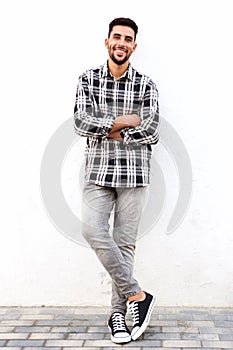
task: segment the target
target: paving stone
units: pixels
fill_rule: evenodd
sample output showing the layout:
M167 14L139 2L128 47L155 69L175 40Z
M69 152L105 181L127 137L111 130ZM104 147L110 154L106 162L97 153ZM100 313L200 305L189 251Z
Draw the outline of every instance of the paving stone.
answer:
M127 347L131 348L132 350L132 347L136 347L139 348L143 346L148 348L149 347L153 348L153 350L156 346L156 348L162 345L160 340L138 340L135 342L133 341L129 343L127 343ZM112 347L113 345L112 341L107 339L105 340L86 340L84 344L84 346L95 347L95 346L100 347L104 347L102 348L108 347ZM114 346L116 346L118 347L122 345L114 344ZM124 348L125 350L125 345Z
M220 314L218 315L213 315L211 316L214 321L229 321L229 317L231 317L225 314Z
M90 333L106 333L108 331L107 324L106 326L102 326L98 327L97 325L97 327L93 326L89 326L87 329L87 332Z
M233 341L233 332L232 332L228 334L221 334L220 336L220 340L222 340Z
M129 345L128 343L126 344L121 346L116 344L116 346L110 347L106 346L108 347L95 348L97 347L91 347L88 349L97 350L95 349L108 350L114 350L118 348L119 347L123 349L124 350L141 350L141 347L136 347L135 345L130 347L127 345ZM85 346L83 349L87 349ZM146 349L148 350L148 346ZM152 348L154 349L156 348ZM156 349L157 350L157 347Z
M233 328L233 321L214 321L215 326L218 327L229 327Z
M215 325L213 321L204 321L198 320L200 321L191 321L189 325L189 326L194 327L214 327Z
M174 339L181 339L180 334L178 333L149 333L148 334L147 329L143 336L143 339L146 340L150 340L155 339L159 340Z
M73 321L71 320L77 321L75 320L79 321L84 320L90 321L89 320L88 316L84 315L77 315L73 313L74 314L70 314L68 313L66 314L54 314L53 317L54 320L69 320Z
M199 329L200 333L208 333L225 334L232 334L233 332L233 328L217 327L200 327Z
M30 327L26 326L28 327L22 326L18 326L20 327L15 327L14 331L19 333L20 332L24 333L24 332L28 333L35 332L33 333L37 332L46 333L50 331L51 329L51 327L47 327L33 326Z
M83 306L85 307L80 307L76 308L75 313L75 314L79 314L83 315L87 314L96 315L105 315L105 316L110 314L110 308L108 307L89 307Z
M191 321L183 321L179 320L178 322L177 320L177 326L179 327L183 327L187 329L187 328L191 328L194 327Z
M181 338L184 340L219 340L219 338L218 334L211 334L213 333L206 334L202 333L204 334L197 334L183 333L185 334L181 334Z
M39 321L35 321L35 325L38 326L67 326L71 323L70 322L69 320L37 320Z
M227 319L229 321L233 321L233 315L231 315L229 316L228 314Z
M39 313L42 314L50 314L55 315L62 314L60 315L71 314L75 314L77 312L77 308L70 307L42 307L44 308L40 308Z
M50 320L54 319L54 315L48 314L24 314L20 316L20 319L25 320Z
M150 326L150 324L147 328L147 332L150 333L161 333L162 331L162 327L156 326ZM167 333L169 333L168 331Z
M166 320L166 316L168 316L169 315L161 314L162 315L158 314L152 314L151 316L151 320L157 320L161 317L162 319L163 315ZM131 321L132 321L132 319L130 315L127 317L126 316L126 321L127 319Z
M0 349L3 350L22 350L22 347L14 347L4 346L0 346ZM35 348L33 349L35 350Z
M184 320L190 321L194 319L193 315L187 314L178 314L180 315L174 314L170 314L172 315L158 315L158 319L161 320L182 320L186 321Z
M157 313L158 314L173 314L177 313L177 308L171 307L158 307L158 306L154 309L153 314Z
M2 308L1 306L0 310L0 314L3 314L8 313L6 312L10 309L6 307Z
M18 314L10 314L4 313L6 314L0 314L0 321L3 320L16 320L22 315Z
M178 307L177 309L176 307L176 311L177 315L179 313L183 313L198 314L202 314L209 313L209 308L203 308L193 307L195 308L191 307Z
M182 348L182 350L192 350L190 349L197 350L203 350L203 347L199 348ZM205 350L216 350L216 348L205 348Z
M29 337L29 339L45 339L43 340L52 339L65 339L66 337L66 335L62 333L31 333Z
M80 339L87 340L97 340L104 339L104 333L71 333L69 334L67 339L69 340L70 339L78 339L82 340Z
M104 338L103 336L103 339L108 340L110 339L110 332L103 334Z
M55 346L68 347L72 346L73 347L81 347L83 344L83 340L48 340L45 342L45 346L48 347Z
M106 324L109 312L109 308L67 307L16 307L10 308L0 308L0 349L15 350L48 350L89 349L98 350L114 349L118 348L143 350L147 349L162 350L176 350L197 350L205 348L206 350L219 349L233 349L233 309L187 308L158 308L152 315L150 324L145 332L137 341L128 343L123 346L112 343L110 339L110 334ZM129 325L133 325L128 314Z
M173 347L171 348L165 347L167 348L161 347L155 347L157 348L152 347L151 349L156 350L165 350L163 349L170 350L182 350L181 348L177 348ZM147 350L151 348L148 347L142 347L141 350ZM139 349L141 348L137 348L137 350ZM124 348L125 350L125 347Z
M226 348L233 349L233 341L203 341L203 343L202 344L204 348L209 347L225 349Z
M177 326L177 321L175 320L151 320L150 323L151 326Z
M79 326L73 327L69 326L63 327L65 326L60 326L56 327L52 327L51 332L59 333L60 332L67 333L74 332L79 333L83 333L87 331L87 327L85 326L86 327ZM98 329L96 333L100 332L98 331ZM99 328L97 327L92 327L95 328ZM106 330L106 327L105 328Z
M102 348L98 347L74 347L70 346L72 347L62 347L62 350L73 350L71 349L78 350L102 350ZM46 350L50 350L53 348L46 348ZM124 350L128 348L126 348L124 347ZM115 349L114 347L113 349Z
M36 314L40 313L41 309L41 307L11 307L7 309L7 313L24 314Z
M43 346L44 342L44 340L10 340L7 342L7 346L13 346L11 347L18 346L23 346L21 347L28 346L34 346L32 347L39 346Z
M3 339L7 340L12 339L27 339L29 335L28 333L0 333L0 337L1 341Z
M193 315L193 320L197 321L201 320L199 321L204 321L213 320L213 316L212 316L209 314L203 314L205 315L201 314L197 314Z
M185 314L185 313L193 315L199 315L204 317L210 315L210 310L208 309L203 308L201 309L196 308L186 309L181 308L180 311L180 313ZM178 312L177 314L179 314Z
M35 346L37 347L23 347L22 350L62 350L62 348L60 347L48 347L50 348L46 347L41 347ZM8 348L5 349L8 350ZM13 347L12 349L14 349Z
M196 327L186 327L180 326L182 327L162 327L162 332L165 333L169 333L173 332L176 333L199 333L199 329ZM209 328L207 329L211 329L213 328Z
M12 332L14 330L14 326L9 326L11 327L5 326L0 326L0 333Z
M97 326L106 326L106 320L95 320L95 322L91 321L91 317L89 320L76 320L69 322L69 325L74 326L89 326L93 325L93 323Z
M97 347L104 348L108 347L112 348L113 346L113 342L109 339L105 339L107 340L85 340L83 345L85 350L86 347L91 347L93 348ZM118 344L114 344L114 347L122 347L122 345ZM125 344L127 345L128 348L128 344L132 344L130 343Z
M20 320L3 320L2 322L1 320L0 326L4 325L15 326L32 326L34 322L34 320L26 320L28 321Z
M225 314L229 314L233 315L233 308L229 308L231 307L227 308L210 308L209 312L210 312L211 315L215 315L222 314L222 313Z
M101 321L100 322L104 321L106 324L108 317L108 315L106 318L106 315L95 315L83 314L85 315L77 314L55 314L54 317L54 319L69 319L75 321L87 321L92 323L94 322L92 321L97 322Z
M201 343L200 341L192 340L164 340L163 343L163 347L176 347L185 348L183 347L192 348L201 347Z

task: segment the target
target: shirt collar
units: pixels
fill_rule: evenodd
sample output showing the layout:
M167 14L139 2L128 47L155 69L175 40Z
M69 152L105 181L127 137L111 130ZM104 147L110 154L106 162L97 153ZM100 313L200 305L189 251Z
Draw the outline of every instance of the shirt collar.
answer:
M125 78L130 79L128 80L133 80L133 68L131 64L129 63L128 69L126 71L120 78L120 79L124 77ZM104 65L102 67L102 75L101 73L102 78L107 77L112 77L111 73L110 72L108 66L108 61L106 61Z

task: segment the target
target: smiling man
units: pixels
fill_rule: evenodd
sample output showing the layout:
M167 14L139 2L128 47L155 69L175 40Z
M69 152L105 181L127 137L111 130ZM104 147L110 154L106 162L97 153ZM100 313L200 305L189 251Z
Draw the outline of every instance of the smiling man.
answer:
M117 25L113 27L112 32L110 32L108 39L105 40L105 44L109 52L109 56L114 63L119 66L121 66L122 71L126 68L123 65L126 63L128 67L128 60L130 56L135 50L137 45L134 40L134 36L135 36L133 29L129 27L124 27Z
M151 145L157 143L159 138L158 132L159 122L158 92L155 84L150 78L134 69L129 61L130 57L137 47L136 40L138 28L135 22L128 18L116 18L109 25L108 37L105 42L109 57L106 63L98 68L88 70L79 77L74 112L75 130L79 135L87 137L85 179L82 208L83 235L112 279L112 307L108 325L111 332L111 340L116 343L125 343L138 338L146 330L156 300L155 296L143 290L133 275L134 255L139 223L142 212L147 196L147 192L150 181L150 171L152 151ZM131 334L125 321L128 306L133 322ZM114 217L112 233L109 224L111 211Z

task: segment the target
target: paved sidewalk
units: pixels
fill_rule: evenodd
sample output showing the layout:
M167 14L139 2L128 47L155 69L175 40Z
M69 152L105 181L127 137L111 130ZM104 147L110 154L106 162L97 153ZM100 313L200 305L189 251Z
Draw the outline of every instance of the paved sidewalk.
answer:
M124 345L116 345L111 342L109 333L106 324L108 316L108 310L103 308L67 307L25 307L21 308L15 307L0 307L0 349L15 350L43 349L50 350L67 350L78 349L106 350L123 348L132 350L161 349L170 350L189 349L233 349L233 309L179 308L164 308L158 307L154 309L150 324L145 333L137 340ZM129 317L127 317L129 326L131 325Z

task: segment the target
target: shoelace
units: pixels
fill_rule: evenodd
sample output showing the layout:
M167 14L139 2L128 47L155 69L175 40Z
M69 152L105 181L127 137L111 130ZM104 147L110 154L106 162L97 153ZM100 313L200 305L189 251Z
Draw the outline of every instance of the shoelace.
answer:
M113 331L115 332L120 330L121 331L127 331L125 323L125 320L123 315L119 313L114 313L112 316L112 323Z
M130 303L129 306L130 313L133 321L133 325L137 324L139 321L139 313L138 302L134 301Z

